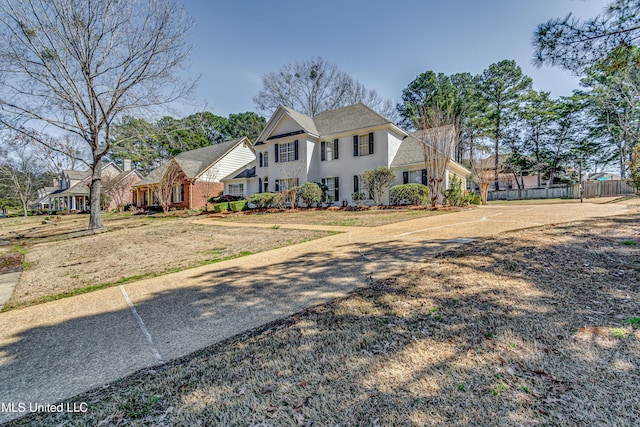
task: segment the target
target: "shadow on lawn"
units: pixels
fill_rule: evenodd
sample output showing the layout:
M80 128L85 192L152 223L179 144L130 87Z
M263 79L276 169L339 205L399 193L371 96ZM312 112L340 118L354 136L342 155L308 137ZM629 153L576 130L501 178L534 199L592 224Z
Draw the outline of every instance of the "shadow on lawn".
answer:
M267 270L229 269L207 278L210 286L160 292L135 306L164 358L181 356L220 339L224 341L162 366L145 369L110 386L72 399L90 402L90 413L35 415L16 423L47 425L68 421L72 424L120 423L192 425L198 421L206 425L329 425L514 425L637 424L640 414L637 392L640 382L634 359L640 350L637 337L618 339L579 327L618 327L625 316L638 315L639 281L638 248L620 248L613 239L597 237L588 229L554 229L550 232L559 239L543 245L533 231L477 243L432 257L443 250L441 245L396 242L352 248L347 258L331 259L321 251L302 255L297 261L275 264ZM124 375L140 366L126 363L128 358L136 358L148 366L155 363L128 309L30 330L0 349L5 361L0 372L0 401L37 399L11 395L13 383L29 382L32 389L53 390L55 382L78 382L78 389L87 388L86 378L98 383L101 377L80 367L88 365ZM424 269L410 271L356 290L353 294L313 308L303 308L365 284L370 274L408 260L418 262L428 259ZM630 226L625 218L598 220L613 229ZM90 343L96 332L111 348L104 349ZM100 363L105 352L111 353L110 363ZM54 373L44 380L42 372ZM292 312L300 313L277 320Z

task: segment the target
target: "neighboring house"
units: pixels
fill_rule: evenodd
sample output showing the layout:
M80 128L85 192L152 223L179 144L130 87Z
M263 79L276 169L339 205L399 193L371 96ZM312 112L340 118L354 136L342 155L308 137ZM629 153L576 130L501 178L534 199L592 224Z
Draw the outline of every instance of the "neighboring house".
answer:
M158 206L158 202L154 188L166 184L168 178L172 188L169 207L177 209L199 209L205 206L209 198L216 196L222 192L224 187L220 180L256 159L251 142L247 137L241 137L233 140L181 153L153 171L133 187L133 196L134 204L138 207ZM169 177L169 173L176 176Z
M352 202L352 193L363 191L359 176L366 170L383 166L395 168L397 177L392 185L413 182L426 183L426 172L422 144L415 136L404 131L362 103L347 107L323 112L313 118L283 106L278 108L254 144L255 154L255 170L250 166L238 169L223 179L226 194L236 193L247 196L257 192L278 192L310 181L324 183L335 202ZM461 177L465 186L469 171L451 159L446 181L451 173ZM388 194L383 201L388 204Z
M592 173L588 175L587 180L600 181L621 180L620 175L612 173L608 173L602 172L600 173Z
M91 171L63 170L58 178L54 179L54 186L38 190L38 199L35 203L36 207L42 210L51 211L67 210L72 211L89 211L89 202ZM115 196L110 203L102 208L106 209L116 209L116 200L125 205L131 203L130 192L129 188L143 177L137 171L131 169L130 162L125 162L122 169L114 163L110 162L103 165L101 175L104 184L110 182L112 187L112 191L126 183L127 187L126 195L119 197ZM108 193L109 189L105 187Z

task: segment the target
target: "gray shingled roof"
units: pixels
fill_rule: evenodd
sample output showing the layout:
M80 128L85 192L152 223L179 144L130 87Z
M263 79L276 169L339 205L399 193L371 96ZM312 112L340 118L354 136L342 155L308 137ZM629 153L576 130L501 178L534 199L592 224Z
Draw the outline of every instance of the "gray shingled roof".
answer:
M391 164L391 167L398 167L417 163L424 162L424 158L423 143L418 139L411 135L408 135L402 142Z
M424 140L427 133L431 131L427 129L425 130L417 131L413 132L403 140L391 164L391 167L396 167L409 165L417 163L424 162L423 138ZM448 130L445 128L437 128L438 132L442 130ZM453 132L454 128L450 125L450 131Z
M313 120L320 136L329 135L381 125L389 124L392 122L385 118L364 104L360 103L353 105L333 110L325 111L315 116Z
M209 167L216 162L247 137L241 137L233 140L197 149L184 152L177 155L173 158L179 166L187 179L192 179L196 178ZM136 186L154 184L159 182L164 174L170 162L166 163L155 169L140 181Z
M317 115L313 118L290 108L281 106L290 116L295 121L301 126L306 133L321 137L362 129L369 127L383 125L393 123L364 104L360 103L332 110L325 111Z
M90 174L91 174L89 170L82 171L70 170L64 170L63 173L68 176L69 180L82 180L90 176Z

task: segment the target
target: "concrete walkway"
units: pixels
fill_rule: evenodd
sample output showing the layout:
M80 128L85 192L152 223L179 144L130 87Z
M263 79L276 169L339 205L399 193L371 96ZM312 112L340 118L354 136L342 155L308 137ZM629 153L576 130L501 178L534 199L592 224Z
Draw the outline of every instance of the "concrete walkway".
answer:
M345 233L270 251L31 307L0 313L0 403L54 403L148 367L191 353L225 338L345 294L368 281L417 264L447 247L465 243L461 238L477 239L514 229L628 213L629 209L625 203L601 204L584 203L535 206L490 206L458 213L417 219L369 229L352 229ZM20 413L0 412L0 422L19 417Z

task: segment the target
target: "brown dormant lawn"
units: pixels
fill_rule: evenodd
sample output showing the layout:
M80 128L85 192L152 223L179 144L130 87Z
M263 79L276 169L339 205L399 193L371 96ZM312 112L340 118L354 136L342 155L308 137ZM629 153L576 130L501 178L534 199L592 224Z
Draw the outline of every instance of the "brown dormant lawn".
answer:
M326 425L409 426L413 425L584 426L599 425L640 426L640 214L520 231L473 243L438 255L416 270L399 272L345 297L242 334L182 359L138 373L100 389L68 400L88 403L87 414L36 414L11 425L175 425L267 425L271 426Z
M458 208L443 208L432 210L426 207L415 207L411 209L387 209L355 210L329 209L291 209L261 213L244 212L224 215L220 219L224 221L248 223L273 224L295 224L339 226L373 227L429 216L458 211Z
M13 296L3 310L35 302L42 301L152 276L176 271L275 248L325 236L331 233L314 231L267 229L256 229L249 233L229 227L192 224L193 218L111 215L105 217L106 232L88 236L83 230L87 223L87 216L70 215L61 217L55 224L41 224L42 216L31 220L16 220L13 225L8 224L4 231L4 236L11 238L11 242L22 247L21 251L26 253L23 263L24 270Z

